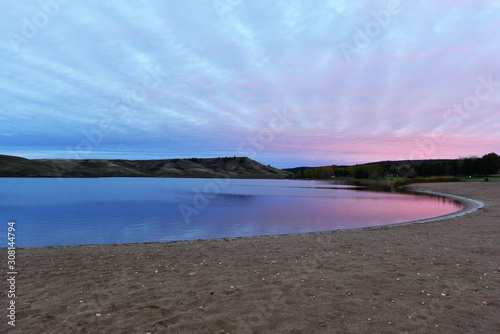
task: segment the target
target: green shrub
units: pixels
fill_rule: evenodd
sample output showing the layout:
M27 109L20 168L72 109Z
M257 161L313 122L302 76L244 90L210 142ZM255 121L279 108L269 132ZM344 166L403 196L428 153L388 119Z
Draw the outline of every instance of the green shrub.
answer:
M401 177L396 179L391 182L392 187L399 187L407 185L413 183L424 183L447 182L463 182L463 180L458 177L450 176L437 176L433 177L425 177L407 178L403 178Z

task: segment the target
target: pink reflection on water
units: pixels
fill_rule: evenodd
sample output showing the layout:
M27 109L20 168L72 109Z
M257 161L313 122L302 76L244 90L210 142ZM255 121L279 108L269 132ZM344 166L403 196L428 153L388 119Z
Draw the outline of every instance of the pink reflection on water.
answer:
M298 197L294 199L287 198L286 200L270 199L265 203L260 203L259 209L251 212L239 211L239 217L246 217L247 223L240 220L247 230L250 225L254 235L327 231L342 229L348 229L397 224L436 217L458 212L463 208L463 204L451 199L442 197L422 195L405 195L389 193L355 192L355 196L345 197Z

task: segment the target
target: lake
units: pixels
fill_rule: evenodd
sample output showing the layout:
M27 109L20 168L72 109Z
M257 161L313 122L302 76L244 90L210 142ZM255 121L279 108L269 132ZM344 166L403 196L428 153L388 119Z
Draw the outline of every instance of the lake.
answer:
M444 215L461 210L463 205L452 199L434 196L383 191L369 191L364 188L330 181L286 180L152 178L106 178L84 179L24 178L0 178L0 220L5 228L0 246L6 248L7 222L16 221L16 247L24 247L169 241L269 235L337 230L394 224Z

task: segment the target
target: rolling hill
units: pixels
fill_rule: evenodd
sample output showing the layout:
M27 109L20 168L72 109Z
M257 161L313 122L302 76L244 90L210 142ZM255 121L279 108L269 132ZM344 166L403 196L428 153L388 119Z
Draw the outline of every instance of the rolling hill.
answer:
M203 177L212 178L285 178L291 174L279 169L264 165L245 157L213 158L197 159L199 158L183 159L143 160L118 160L96 159L75 160L69 159L29 159L5 155L0 155L0 177L190 177L199 178Z

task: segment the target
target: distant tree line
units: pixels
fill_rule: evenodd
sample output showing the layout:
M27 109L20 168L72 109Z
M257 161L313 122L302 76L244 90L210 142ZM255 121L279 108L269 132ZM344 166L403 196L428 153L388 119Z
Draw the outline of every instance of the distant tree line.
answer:
M219 157L218 156L217 161L228 162L234 161L243 162L246 160L246 157L239 157L233 156L235 157Z
M490 153L481 157L470 157L447 161L431 163L422 163L418 165L412 166L410 161L409 165L401 166L383 166L379 164L372 164L358 165L346 167L339 167L335 165L322 167L311 168L295 172L292 178L321 179L326 179L336 177L352 177L356 179L375 179L383 177L395 177L400 176L404 177L429 176L440 176L479 175L483 176L500 173L500 156L494 153Z
M367 164L365 165L358 165L347 167L339 167L335 165L324 167L319 167L298 171L294 174L294 178L319 179L326 179L334 177L353 177L357 179L366 179L370 178L375 179L386 176L397 176L399 167L393 166L384 167L379 164Z
M216 158L217 161L228 162L234 161L238 160L240 162L244 162L246 158L246 157L239 157L233 156L235 157L220 157ZM202 159L194 157L191 158L185 159L192 162L196 162L198 163L202 162ZM178 161L180 159L174 159L174 160Z
M415 171L418 176L437 176L478 175L485 176L499 173L500 167L500 156L495 153L490 153L480 157L473 157L463 158L447 162L442 162L431 164L424 164L414 167Z

